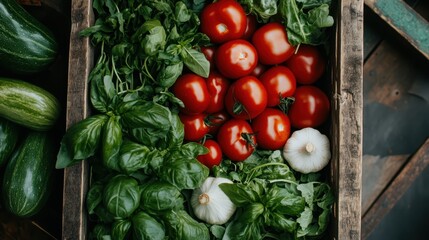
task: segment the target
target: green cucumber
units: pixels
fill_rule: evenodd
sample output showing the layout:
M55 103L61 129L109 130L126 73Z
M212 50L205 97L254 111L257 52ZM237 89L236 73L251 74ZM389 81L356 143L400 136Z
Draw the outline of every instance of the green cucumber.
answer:
M35 73L46 69L56 58L58 51L58 44L52 32L24 9L16 0L0 0L0 9L0 67L18 73Z
M59 116L61 108L60 104L57 98L47 91L33 84L20 80L5 78L0 78L0 117L3 117L11 121L31 129L42 131L52 128L56 122Z
M0 118L0 165L1 165L8 160L13 151L14 150L19 138L19 127L15 124L8 120L3 118Z
M3 188L3 205L8 211L17 216L22 217L29 217L38 213L46 203L51 190L51 178L53 174L55 159L55 150L47 132L31 131L24 140L14 152L6 166L4 176L2 188Z

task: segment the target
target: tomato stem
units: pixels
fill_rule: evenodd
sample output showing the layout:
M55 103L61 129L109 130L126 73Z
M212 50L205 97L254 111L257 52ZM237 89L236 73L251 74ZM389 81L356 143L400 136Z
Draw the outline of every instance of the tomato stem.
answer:
M295 99L294 97L288 97L284 98L280 96L280 100L279 107L282 112L286 114L287 114L289 110L291 105L294 103Z
M252 137L256 134L254 133L241 133L241 137L246 140L247 145L250 145L251 147L256 148L256 145L255 141L253 141Z

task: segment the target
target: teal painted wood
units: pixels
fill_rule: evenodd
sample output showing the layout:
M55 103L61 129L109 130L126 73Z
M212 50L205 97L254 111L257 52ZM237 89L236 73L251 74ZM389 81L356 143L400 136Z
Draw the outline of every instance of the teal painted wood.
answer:
M370 7L391 26L399 33L404 37L419 51L429 60L429 23L409 6L408 4L401 0L369 0L365 2Z

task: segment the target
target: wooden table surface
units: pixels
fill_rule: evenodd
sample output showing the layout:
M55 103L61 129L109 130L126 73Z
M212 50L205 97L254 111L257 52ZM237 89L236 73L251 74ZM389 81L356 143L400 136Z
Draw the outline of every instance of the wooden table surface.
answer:
M362 194L362 239L387 239L391 240L402 239L427 239L426 230L429 226L429 205L425 203L429 200L429 190L425 186L429 179L429 169L425 166L429 164L429 99L429 60L403 36L370 8L366 5L364 20L364 44L365 48L364 81L363 159ZM405 2L426 20L429 16L429 1L409 0ZM372 4L377 1L371 0L366 2Z

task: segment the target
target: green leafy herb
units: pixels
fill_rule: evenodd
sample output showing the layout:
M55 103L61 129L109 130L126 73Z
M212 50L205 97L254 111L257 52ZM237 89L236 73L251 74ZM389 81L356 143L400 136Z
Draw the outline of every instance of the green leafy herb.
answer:
M279 13L285 21L288 35L288 39L291 44L296 46L302 43L313 45L318 45L326 42L327 38L325 29L332 26L334 22L333 17L329 15L329 5L324 1L308 0L310 1L287 0L279 1Z
M107 210L116 218L121 219L128 217L138 208L140 201L140 196L141 196L137 181L135 179L125 176L121 175L117 175L110 180L107 184L104 190L103 197L103 201L105 205Z
M99 147L100 138L103 127L106 122L107 122L108 118L106 115L93 115L79 122L71 127L62 138L60 149L57 157L56 168L65 168L94 155Z
M238 2L244 6L249 14L252 14L256 15L259 22L263 22L265 23L269 21L271 17L277 15L278 11L278 0L241 0Z
M224 239L248 239L252 236L269 236L275 239L285 239L285 233L291 239L296 239L307 236L320 236L326 230L333 201L333 194L328 184L319 181L305 182L297 181L293 172L288 167L279 156L279 151L258 151L245 161L238 164L230 162L224 162L214 173L225 176L234 177L238 183L230 184L223 184L219 186L238 208L235 219L226 228ZM275 167L288 174L262 174L271 172ZM302 176L301 179L311 179L316 180L316 175L306 177Z
M161 240L165 239L165 231L163 225L159 222L153 217L143 212L139 212L132 218L133 228L133 239L146 239Z

